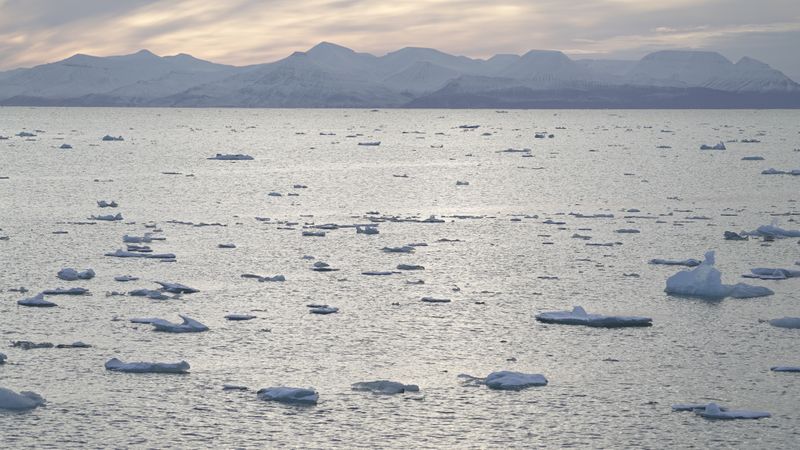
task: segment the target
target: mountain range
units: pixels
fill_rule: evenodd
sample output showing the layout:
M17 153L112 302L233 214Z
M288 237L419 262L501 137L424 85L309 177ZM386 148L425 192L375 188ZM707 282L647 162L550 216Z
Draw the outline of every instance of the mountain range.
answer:
M621 60L572 59L560 51L532 50L522 55L500 54L484 60L452 55L433 49L409 47L378 57L324 41L305 52L297 52L276 62L239 67L203 61L186 54L160 57L144 49L131 55L100 57L78 54L57 62L0 73L0 106L127 106L150 107L293 107L324 108L353 107L488 108L800 108L800 84L762 62L746 57L734 63L716 52L672 50L654 52L637 61Z

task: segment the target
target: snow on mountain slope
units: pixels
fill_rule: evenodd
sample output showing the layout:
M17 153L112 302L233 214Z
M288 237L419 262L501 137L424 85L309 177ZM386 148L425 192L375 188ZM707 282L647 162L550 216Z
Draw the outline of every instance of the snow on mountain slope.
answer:
M449 81L458 77L461 73L453 69L442 67L427 61L421 61L413 64L406 69L390 76L383 80L382 83L391 89L403 92L420 93L431 92L441 88Z
M0 82L0 98L23 96L51 98L74 98L91 94L104 94L139 82L163 78L173 72L186 74L183 82L192 85L191 74L199 74L229 71L231 67L203 61L187 55L179 55L161 58L145 49L134 54L104 58L78 54L61 61L18 71Z

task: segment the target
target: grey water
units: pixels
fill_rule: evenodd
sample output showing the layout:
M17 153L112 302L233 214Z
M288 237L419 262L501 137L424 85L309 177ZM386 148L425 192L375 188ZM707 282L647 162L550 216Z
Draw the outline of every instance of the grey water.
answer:
M714 301L670 297L663 292L666 278L682 268L646 264L652 258L699 258L713 249L725 283L736 283L752 267L796 267L800 252L797 239L724 241L722 232L750 230L778 219L784 228L800 229L800 177L760 175L763 169L800 169L800 111L776 110L511 110L359 110L0 108L0 173L0 244L0 349L9 359L0 369L0 387L38 392L48 405L23 413L0 412L3 448L194 447L243 448L369 448L694 447L787 448L800 439L800 376L769 372L774 365L800 365L799 330L774 328L758 320L800 315L800 279L749 282L773 288L775 296ZM597 313L650 316L652 328L601 329L536 323L536 312L571 308L575 304ZM550 384L511 393L463 385L456 375L483 376L498 369L545 374ZM154 251L176 253L176 263L103 256L121 247L123 234L142 235L153 221L167 239L151 243ZM708 402L772 412L771 418L749 421L710 421L689 413L671 412L671 403ZM114 356L126 361L190 362L188 375L107 373L102 364ZM313 387L321 394L318 406L298 407L260 401L254 391L269 386ZM445 222L382 221L377 235L356 234L353 228L330 229L325 237L303 237L304 225L370 223L370 217L427 218L434 214ZM201 291L175 300L106 296L106 292L158 287L153 280L183 283ZM205 333L158 333L128 318L160 317L175 321L184 313L211 327ZM350 390L351 383L377 379L419 384L421 395L382 396ZM91 296L48 297L57 308L23 308L15 301L56 286L89 288ZM87 342L91 349L21 349L8 346L14 340L60 343ZM97 271L94 280L65 282L54 276L64 266ZM400 263L424 265L425 270L377 277L360 273L393 270ZM247 153L253 161L208 161L215 153ZM309 302L340 307L337 315L308 314ZM411 254L384 253L380 248L425 242ZM243 273L287 276L284 283L240 278ZM91 215L121 212L125 219L116 223L87 220ZM341 270L322 274L309 269L314 261L324 261ZM258 319L244 322L225 321L228 313L253 313ZM726 141L727 151L700 151L699 145ZM444 305L419 302L424 295L452 299ZM248 386L250 391L222 391L225 382ZM119 208L97 208L96 200L117 200ZM613 218L580 218L569 213L613 214ZM121 284L112 278L128 273L141 280ZM101 141L106 134L123 136L124 142ZM529 156L503 151L530 147ZM763 155L764 161L741 161L741 157ZM637 234L615 233L624 227L640 230ZM364 141L381 141L380 146L358 146ZM24 129L36 137L16 137ZM27 294L8 291L25 286Z

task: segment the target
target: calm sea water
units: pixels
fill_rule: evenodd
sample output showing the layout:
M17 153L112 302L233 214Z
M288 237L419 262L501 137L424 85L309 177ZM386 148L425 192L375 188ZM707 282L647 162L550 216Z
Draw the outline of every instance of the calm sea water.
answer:
M670 297L663 293L666 278L680 269L646 264L650 258L698 258L713 248L725 282L734 283L752 267L791 267L800 257L798 240L724 242L724 230L751 230L778 217L785 228L799 228L800 177L760 175L763 168L800 169L800 111L657 111L289 110L0 108L0 161L0 213L0 290L0 349L10 360L0 368L0 387L39 392L48 405L26 413L0 413L3 448L190 447L414 448L535 447L694 447L789 448L800 439L800 376L769 372L773 365L800 365L798 330L774 328L758 320L800 314L800 280L756 281L777 293L762 299L706 301ZM534 313L581 305L591 312L651 316L652 328L609 330L539 324ZM550 385L514 393L462 386L458 373L480 376L503 369L545 374ZM167 240L152 243L154 251L176 253L176 263L103 257L123 245L123 234L144 234L148 221L158 224ZM671 403L713 401L737 408L768 410L774 417L756 421L711 422L689 413L671 413ZM357 235L351 227L330 231L322 238L302 237L303 225L366 223L369 211L401 217L443 217L446 223L385 222L376 236ZM111 357L135 361L189 361L189 375L124 374L104 371L103 363ZM321 396L317 407L301 408L258 401L256 389L279 385L316 388ZM176 321L180 312L207 324L211 331L179 335L153 332L150 326L128 323L131 317L161 317ZM167 302L104 293L158 287L153 280L180 282L201 290ZM350 390L352 382L387 379L420 385L420 396L379 396ZM50 298L59 308L18 308L16 300L57 286L90 288L92 296ZM60 343L82 340L92 348L23 350L7 346L13 340ZM94 268L96 279L67 283L54 276L61 267ZM393 270L398 263L421 264L426 270L381 277L360 275L365 270ZM754 138L761 143L729 142L727 151L699 151L699 144ZM307 303L326 303L340 308L338 315L309 315ZM206 160L215 153L248 153L256 160L236 162ZM123 213L123 222L82 224L91 214ZM414 254L389 254L380 248L424 241ZM316 274L304 254L327 262L341 271ZM259 283L240 274L286 275L285 283ZM257 320L229 323L224 314L255 313ZM422 296L451 298L450 304L422 304ZM249 386L249 392L222 391L225 382ZM117 200L117 210L97 208L95 200ZM613 214L614 218L576 218L568 213ZM112 277L127 273L142 280L119 284ZM499 150L530 147L531 158ZM226 226L197 227L168 221L219 223ZM101 142L104 134L123 135L123 142ZM379 147L357 146L358 141L382 141ZM30 140L13 135L25 130L38 135ZM554 138L534 139L538 130L554 134ZM621 228L638 228L639 234L614 233ZM22 286L32 291L24 295L7 290ZM741 161L756 154L765 161ZM481 125L466 132L460 125Z

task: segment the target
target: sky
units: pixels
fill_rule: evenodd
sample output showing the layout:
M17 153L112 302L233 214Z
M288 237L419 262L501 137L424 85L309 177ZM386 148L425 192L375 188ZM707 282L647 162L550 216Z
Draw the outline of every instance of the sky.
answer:
M534 48L560 50L575 58L635 59L659 49L697 49L718 51L734 61L743 56L750 56L770 64L800 82L800 0L372 0L0 0L0 70L31 66L63 59L77 53L106 56L132 53L146 48L161 56L184 53L216 62L237 65L271 62L326 40L360 51L379 55L408 46L435 48L453 54L484 58L500 53L523 53Z

